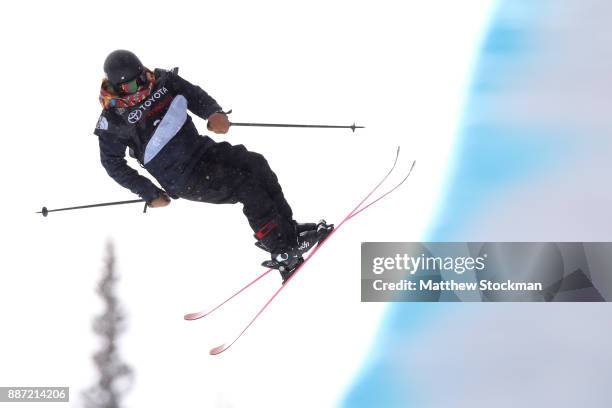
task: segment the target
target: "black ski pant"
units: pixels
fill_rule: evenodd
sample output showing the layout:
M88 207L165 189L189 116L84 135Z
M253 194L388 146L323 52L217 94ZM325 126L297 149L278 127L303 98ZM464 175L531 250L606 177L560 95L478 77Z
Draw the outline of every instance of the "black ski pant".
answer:
M242 145L232 145L227 142L219 142L208 148L178 195L185 199L217 204L231 204L239 202L243 204L243 211L251 227L260 241L273 252L292 244L295 239L295 231L292 210L285 198L277 177L262 154L249 151Z

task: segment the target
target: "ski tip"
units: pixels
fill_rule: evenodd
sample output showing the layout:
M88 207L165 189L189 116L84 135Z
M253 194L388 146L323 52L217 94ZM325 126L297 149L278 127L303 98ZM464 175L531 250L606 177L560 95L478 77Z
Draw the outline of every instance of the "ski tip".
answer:
M184 315L184 319L187 320L196 320L201 318L207 315L209 313L205 312L194 312L196 313L191 313Z
M218 355L220 354L228 348L229 348L230 345L224 344L221 345L216 347L210 350L209 353L211 355Z

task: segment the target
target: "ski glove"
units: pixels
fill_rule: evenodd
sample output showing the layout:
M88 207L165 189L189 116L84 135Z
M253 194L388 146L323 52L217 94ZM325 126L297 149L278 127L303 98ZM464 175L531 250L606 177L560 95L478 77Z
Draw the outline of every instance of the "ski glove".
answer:
M169 205L171 201L169 197L164 191L160 191L159 196L156 198L152 200L147 201L147 205L152 208L164 207L165 206Z
M211 115L208 119L207 128L211 131L218 134L225 134L229 131L230 123L226 114L222 112L216 112Z

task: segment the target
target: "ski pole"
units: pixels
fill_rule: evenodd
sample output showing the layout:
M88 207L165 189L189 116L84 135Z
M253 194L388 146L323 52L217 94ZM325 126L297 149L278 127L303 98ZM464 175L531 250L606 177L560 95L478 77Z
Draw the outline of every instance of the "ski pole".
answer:
M73 210L89 208L108 206L128 204L135 203L140 203L145 202L144 211L146 214L147 204L144 199L139 199L137 200L132 200L112 202L84 205L72 207L53 209L50 210L43 206L41 211L35 212L42 214L45 218L51 212Z
M230 122L231 126L259 127L272 127L295 128L344 128L351 129L354 133L356 129L365 127L363 126L358 126L354 124L348 126L338 125L322 125L300 124L288 124L266 123L250 123Z
M296 124L274 123L258 123L236 122L230 122L230 126L257 127L271 127L294 128L344 128L351 129L354 133L356 129L366 128L363 126L359 126L354 123L351 125L331 125L323 124L325 125L302 124ZM232 110L231 109L226 112L220 112L227 115L231 114Z

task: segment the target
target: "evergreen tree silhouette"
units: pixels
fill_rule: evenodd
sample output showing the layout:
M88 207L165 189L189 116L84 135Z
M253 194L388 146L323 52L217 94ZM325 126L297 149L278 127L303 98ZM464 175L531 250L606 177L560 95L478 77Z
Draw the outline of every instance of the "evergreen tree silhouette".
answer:
M133 378L133 371L120 358L117 346L117 338L125 329L125 316L119 303L115 291L115 285L117 281L115 270L115 257L113 244L109 240L107 244L105 262L102 277L98 284L97 292L104 302L105 310L93 320L93 331L101 338L102 348L94 354L93 359L98 372L98 382L83 393L86 408L120 408L121 399L131 386Z

